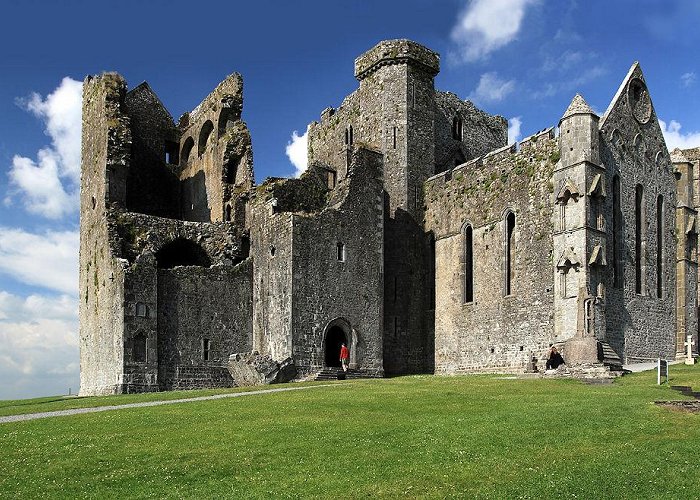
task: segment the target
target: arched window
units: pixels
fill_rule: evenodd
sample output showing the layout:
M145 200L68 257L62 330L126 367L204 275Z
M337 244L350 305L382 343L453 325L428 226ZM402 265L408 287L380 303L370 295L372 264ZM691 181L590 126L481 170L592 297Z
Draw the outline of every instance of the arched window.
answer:
M464 303L472 303L474 299L474 280L473 257L473 229L470 223L464 229L463 233L464 241Z
M182 147L180 155L180 160L182 167L186 166L190 158L191 152L194 146L194 141L192 137L188 137L185 141Z
M505 223L506 229L505 234L504 257L505 261L504 286L504 295L512 295L512 286L514 278L515 245L515 225L516 221L514 212L508 211L505 218Z
M621 234L620 188L620 179L618 175L613 176L612 202L613 206L612 221L612 251L613 273L613 286L617 288L621 287L622 283L621 256L620 248Z
M156 259L158 268L167 269L179 266L192 266L211 267L211 261L204 249L196 243L183 239L177 239L163 246L156 254Z
M635 291L638 295L643 293L645 264L644 263L645 259L644 250L644 198L642 185L637 184L635 191Z
M198 148L198 155L201 156L204 152L206 148L209 138L214 128L213 123L208 119L203 125L199 135Z
M659 195L657 198L656 217L656 226L657 231L656 238L657 247L656 258L657 292L657 297L662 299L663 295L663 216L663 196Z

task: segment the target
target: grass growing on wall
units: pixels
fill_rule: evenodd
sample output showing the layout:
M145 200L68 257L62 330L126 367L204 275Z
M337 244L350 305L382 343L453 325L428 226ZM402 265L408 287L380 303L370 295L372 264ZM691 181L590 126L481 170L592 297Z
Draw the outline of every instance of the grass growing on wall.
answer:
M386 497L534 498L551 497L605 498L696 498L700 481L700 416L655 406L653 400L684 399L679 393L655 384L655 372L627 376L609 386L588 386L572 380L507 380L495 376L445 377L420 376L346 383L306 390L40 420L0 425L0 496L17 497L231 497L284 498L288 497L347 498ZM671 366L672 384L700 386L700 367Z

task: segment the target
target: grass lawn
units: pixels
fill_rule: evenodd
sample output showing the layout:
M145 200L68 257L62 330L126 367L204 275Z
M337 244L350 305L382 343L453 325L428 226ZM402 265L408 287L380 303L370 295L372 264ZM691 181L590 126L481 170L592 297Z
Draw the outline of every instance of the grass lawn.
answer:
M492 376L437 377L423 376L349 382L308 390L62 417L0 425L0 498L230 497L279 497L357 498L361 497L564 498L700 498L700 415L654 406L653 400L684 399L681 394L656 384L655 372L628 375L608 386L588 386L572 380L505 380ZM671 384L700 387L700 366L672 365ZM100 400L136 402L146 395L72 400L92 407ZM0 408L6 412L20 403L2 402ZM28 407L65 404L34 401ZM152 399L170 398L172 394L149 394Z

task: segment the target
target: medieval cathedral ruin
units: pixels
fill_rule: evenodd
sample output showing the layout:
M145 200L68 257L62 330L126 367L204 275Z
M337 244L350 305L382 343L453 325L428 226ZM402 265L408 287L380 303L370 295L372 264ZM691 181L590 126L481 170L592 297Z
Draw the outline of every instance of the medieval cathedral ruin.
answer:
M243 88L241 75L230 75L192 111L175 122L146 82L130 90L122 77L112 72L86 79L83 92L80 265L81 395L229 386L236 383L227 365L232 354L257 352L274 360L292 362L299 378L313 377L325 368L337 366L341 341L350 347L350 367L363 377L413 373L514 372L543 367L542 357L551 344L562 346L567 364L618 368L624 362L682 355L687 334L697 339L697 216L700 149L668 153L640 66L635 62L601 118L577 94L557 125L508 146L506 121L433 86L440 64L436 53L410 40L381 41L354 61L359 87L336 108L326 108L308 130L308 170L298 179L271 178L256 186L250 133L242 120Z

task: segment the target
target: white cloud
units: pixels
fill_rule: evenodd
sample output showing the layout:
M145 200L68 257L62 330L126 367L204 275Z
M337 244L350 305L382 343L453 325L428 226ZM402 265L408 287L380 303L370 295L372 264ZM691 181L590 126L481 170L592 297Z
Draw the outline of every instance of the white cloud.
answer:
M35 295L23 297L0 291L0 380L12 382L0 385L0 399L19 398L58 394L64 394L71 388L77 393L79 378L79 367L77 299L66 295L55 296Z
M522 124L521 117L513 117L508 120L508 144L511 144L520 140L521 138L521 126Z
M686 88L693 86L697 79L697 76L695 72L687 72L680 76L681 81L681 85Z
M496 72L489 72L481 75L477 88L467 98L477 103L500 102L511 93L515 88L515 80L504 80L500 78Z
M531 96L536 99L549 97L566 92L580 91L581 87L606 74L607 70L603 65L596 65L583 70L575 74L567 73L562 73L559 77L559 81L551 81L538 90L531 93Z
M513 41L519 33L526 10L529 6L536 4L540 0L471 0L460 14L456 26L452 29L451 36L452 41L458 45L460 58L465 61L474 61L484 58L494 51Z
M287 156L296 169L295 176L298 177L308 168L308 156L307 152L308 136L308 129L303 135L299 136L297 130L293 131L291 138L286 147L285 151Z
M31 233L20 229L0 227L0 274L5 274L23 283L70 294L77 294L78 286L78 263L79 235L78 231L65 231L61 232L49 231L42 234Z
M80 167L82 83L66 77L56 89L44 99L38 94L34 93L27 99L18 100L18 103L43 121L46 127L45 131L51 139L51 145L38 150L36 160L17 155L14 156L9 175L11 183L16 189L4 203L11 203L12 195L20 192L26 209L31 212L49 218L55 219L78 211L78 202Z
M684 149L700 147L700 131L692 132L684 134L680 131L682 127L680 123L672 119L668 125L668 127L665 121L659 119L659 123L668 149L670 152L676 148Z

